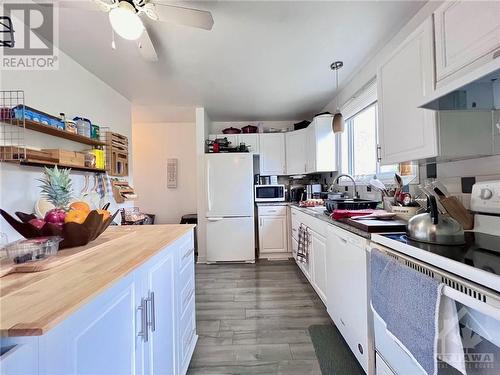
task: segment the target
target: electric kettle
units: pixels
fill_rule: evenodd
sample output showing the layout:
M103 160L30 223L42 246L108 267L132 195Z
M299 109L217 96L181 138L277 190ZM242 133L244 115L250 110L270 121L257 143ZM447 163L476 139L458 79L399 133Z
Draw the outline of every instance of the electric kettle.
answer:
M427 212L416 215L409 220L407 226L407 237L411 240L428 243L442 245L461 245L465 244L465 239L463 227L454 219L445 214L439 214L436 199L433 195L427 196Z

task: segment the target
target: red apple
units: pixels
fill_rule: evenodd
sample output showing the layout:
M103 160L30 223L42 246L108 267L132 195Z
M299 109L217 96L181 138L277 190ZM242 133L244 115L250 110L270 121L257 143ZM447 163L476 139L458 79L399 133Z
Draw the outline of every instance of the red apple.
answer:
M29 220L29 223L38 229L41 229L45 224L47 222L42 219L37 218Z
M47 212L45 216L45 221L54 224L64 224L64 220L66 215L66 212L62 209L55 208Z

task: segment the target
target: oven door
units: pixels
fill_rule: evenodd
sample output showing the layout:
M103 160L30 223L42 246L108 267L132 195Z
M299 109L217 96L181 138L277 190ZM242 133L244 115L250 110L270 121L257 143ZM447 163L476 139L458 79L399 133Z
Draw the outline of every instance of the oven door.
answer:
M495 316L478 311L476 308L456 302L457 311L459 319L460 333L464 350L465 367L468 374L495 375L500 374L500 309ZM388 367L393 374L398 375L412 374L417 375L425 375L425 372L420 369L409 355L395 342L387 331L385 323L374 313L373 320L376 353L376 361L384 361L376 366ZM438 361L438 374L460 374L450 364L446 363L446 358L453 361L457 353L439 353L445 361Z
M284 185L255 185L255 202L283 201L285 200L285 190Z
M500 293L479 285L392 250L378 246L375 247L420 272L430 275L444 284L441 305L446 297L452 301L457 313L461 342L463 349L454 345L445 350L441 345L444 341L438 341L438 374L460 374L448 363L454 363L459 367L463 358L467 374L496 375L500 374ZM384 361L377 366L385 369L383 373L402 375L411 374L419 375L424 373L409 354L404 350L388 331L384 322L374 311L372 315L376 357L376 361ZM447 331L448 327L443 326L439 333L439 340L447 339ZM456 351L448 354L447 351Z

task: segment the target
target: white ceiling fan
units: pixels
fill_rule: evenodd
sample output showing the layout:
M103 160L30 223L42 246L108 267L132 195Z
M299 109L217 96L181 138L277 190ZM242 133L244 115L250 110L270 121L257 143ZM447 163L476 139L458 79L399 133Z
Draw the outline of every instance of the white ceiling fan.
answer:
M124 39L136 41L141 55L145 60L153 62L158 61L158 57L153 44L142 20L140 16L144 14L152 20L163 22L171 22L179 24L208 30L212 29L214 23L212 15L209 11L195 9L161 3L161 0L109 0L109 2L104 0L89 0L87 1L77 1L73 2L59 1L55 3L62 7L96 10L100 10L108 13L111 26L116 33Z

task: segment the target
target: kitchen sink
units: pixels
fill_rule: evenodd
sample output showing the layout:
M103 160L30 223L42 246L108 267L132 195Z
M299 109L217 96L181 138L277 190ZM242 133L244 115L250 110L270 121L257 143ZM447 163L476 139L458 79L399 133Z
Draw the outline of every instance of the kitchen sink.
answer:
M325 201L325 205L328 212L332 212L336 209L351 210L375 209L379 202L377 201L363 199L357 198L341 198L339 199L330 199Z

